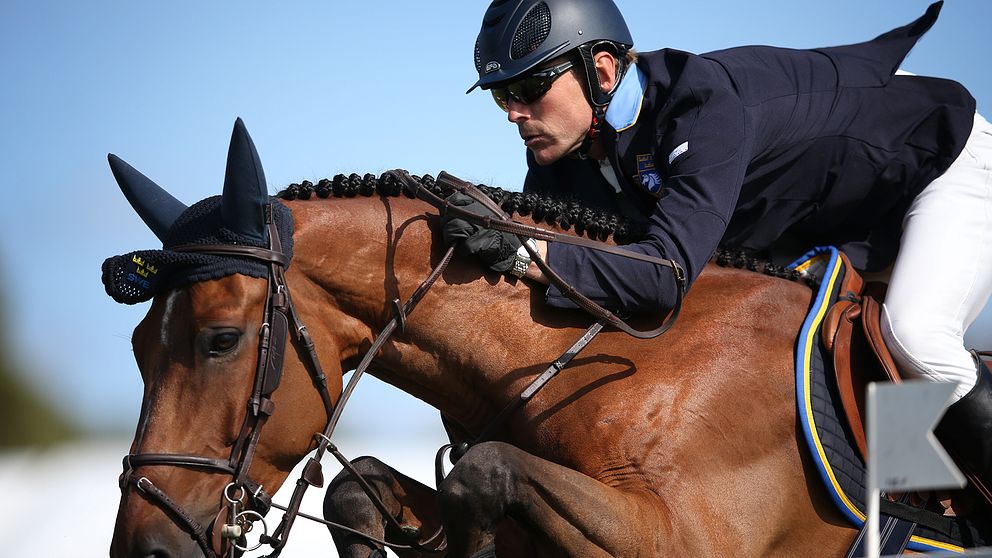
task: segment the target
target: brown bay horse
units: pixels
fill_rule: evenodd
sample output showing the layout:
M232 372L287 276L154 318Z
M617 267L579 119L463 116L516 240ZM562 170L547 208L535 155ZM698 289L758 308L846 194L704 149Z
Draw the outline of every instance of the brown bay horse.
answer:
M428 534L444 523L449 557L471 556L495 544L499 556L842 556L856 533L834 508L813 469L796 416L793 347L813 293L805 285L759 274L709 265L695 283L674 329L648 342L605 329L566 368L486 441L470 448L435 492L368 458L357 461L400 522ZM163 283L133 337L135 357L144 382L144 399L123 487L111 556L197 556L204 548L189 531L223 522L225 494L260 487L273 494L314 445L313 433L324 430L330 408L317 389L307 349L295 336L287 343L281 376L261 423L245 420L259 391L256 380L272 282L249 272L196 274L183 267L189 283ZM557 311L543 304L543 287L483 271L477 262L455 259L376 357L370 373L439 409L456 437L472 437L585 331L592 320L582 313ZM342 388L342 372L352 369L393 314L392 300L406 300L443 256L436 210L420 200L378 194L278 202L292 218L292 259L284 274L285 286L325 369L332 405ZM236 126L220 210L223 227L260 240L276 234L256 209L269 203L257 157L243 128ZM328 496L327 514L356 513L352 523L382 537L386 530L361 497L350 498L345 476L331 484L347 497ZM190 239L175 240L173 224L186 209L155 192L155 209L137 209L170 250ZM134 205L141 196L144 178L117 162L115 174ZM368 556L373 546L353 537L337 537L343 556ZM141 259L145 275L129 276L142 286L141 277L167 274L166 266L150 264ZM233 208L252 196L260 200L237 217ZM249 447L251 454L245 472L233 461ZM140 456L199 456L210 463L187 460ZM237 184L245 174L255 181L247 189ZM252 481L228 489L233 477ZM411 550L401 556L430 555Z

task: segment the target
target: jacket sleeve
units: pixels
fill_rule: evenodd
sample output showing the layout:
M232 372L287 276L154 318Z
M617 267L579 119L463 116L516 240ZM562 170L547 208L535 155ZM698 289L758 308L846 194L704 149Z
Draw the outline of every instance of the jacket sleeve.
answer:
M662 194L650 217L647 234L643 240L627 246L630 250L675 261L685 269L691 285L719 245L735 207L745 175L749 152L743 107L738 97L727 90L694 90L687 109L653 123L661 132L653 156L662 177ZM669 268L571 245L551 244L548 255L550 265L581 293L605 307L627 314L664 313L672 308L676 299L676 282ZM547 299L552 306L570 308L575 307L557 288L550 287Z

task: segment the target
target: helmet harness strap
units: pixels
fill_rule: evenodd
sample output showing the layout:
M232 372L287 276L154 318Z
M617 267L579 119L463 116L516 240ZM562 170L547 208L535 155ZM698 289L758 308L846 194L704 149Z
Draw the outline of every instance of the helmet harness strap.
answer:
M588 97L592 111L590 127L582 143L575 153L576 156L583 159L587 157L590 148L600 135L605 118L606 109L626 72L627 66L626 48L611 41L600 41L580 45L577 49L585 71ZM594 58L594 54L600 47L604 47L611 52L617 62L615 83L611 91L603 91L600 86Z

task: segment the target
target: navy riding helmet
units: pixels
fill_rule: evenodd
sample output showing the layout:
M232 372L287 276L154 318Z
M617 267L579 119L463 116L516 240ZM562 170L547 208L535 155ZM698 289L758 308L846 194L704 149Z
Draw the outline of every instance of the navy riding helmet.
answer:
M619 10L611 0L494 0L486 11L475 48L475 64L480 79L467 91L503 86L528 75L547 62L572 50L578 50L585 67L586 83L593 107L602 107L609 103L613 92L603 92L598 83L591 53L607 47L619 61L617 80L618 84L626 65L625 59L627 51L633 44L629 30Z

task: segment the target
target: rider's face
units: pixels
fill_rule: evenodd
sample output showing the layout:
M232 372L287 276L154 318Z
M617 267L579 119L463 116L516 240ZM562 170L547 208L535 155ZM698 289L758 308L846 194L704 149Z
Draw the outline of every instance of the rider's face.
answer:
M582 143L589 129L592 116L592 110L586 98L586 94L577 74L580 70L574 67L554 81L547 93L531 103L524 103L510 98L507 103L507 119L517 125L520 136L538 164L543 165L551 164L579 147Z

